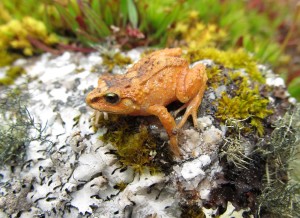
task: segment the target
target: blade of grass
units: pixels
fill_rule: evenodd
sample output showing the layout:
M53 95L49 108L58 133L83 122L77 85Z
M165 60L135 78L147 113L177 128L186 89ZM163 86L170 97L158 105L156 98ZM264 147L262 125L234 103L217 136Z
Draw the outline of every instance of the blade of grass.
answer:
M133 28L137 28L138 22L138 16L136 7L134 2L132 1L134 0L125 0L127 1L127 5L128 9L129 20L133 27Z
M105 37L109 35L110 35L110 30L100 16L95 13L96 12L92 10L88 4L84 3L83 6L83 11L86 18L86 22L89 27L90 28L92 33L94 32L95 33L99 36L97 37Z
M127 0L121 0L120 3L120 11L122 18L122 23L122 27L125 27L127 23L128 17L128 13ZM121 24L117 24L120 26Z
M177 16L180 11L180 6L177 5L172 11L171 13L170 13L166 16L165 17L160 26L157 30L155 34L152 36L155 38L159 38L167 29L176 19Z
M78 25L74 16L71 15L70 10L65 10L67 9L59 4L55 3L54 5L61 17L61 18L71 30L76 30L78 27Z
M108 27L109 26L110 26L114 24L113 14L112 11L110 7L105 7L104 14L104 21Z

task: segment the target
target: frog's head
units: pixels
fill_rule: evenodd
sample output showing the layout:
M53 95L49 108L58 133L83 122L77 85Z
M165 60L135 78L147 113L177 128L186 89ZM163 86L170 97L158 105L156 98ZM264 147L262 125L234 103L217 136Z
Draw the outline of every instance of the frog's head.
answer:
M99 80L98 87L96 88L87 95L86 99L86 103L91 107L96 110L98 110L104 112L119 114L131 114L135 112L138 108L131 99L126 96L123 96L122 90L119 89L115 87L107 87L107 85L102 83Z

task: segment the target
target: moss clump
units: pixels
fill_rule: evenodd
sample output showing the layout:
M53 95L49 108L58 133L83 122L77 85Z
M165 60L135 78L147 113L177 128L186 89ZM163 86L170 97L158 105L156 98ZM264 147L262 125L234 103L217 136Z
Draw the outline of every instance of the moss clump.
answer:
M193 50L188 50L187 56L192 61L196 61L202 59L212 59L216 64L206 69L208 80L208 86L213 88L215 90L221 86L225 86L227 90L222 93L220 98L215 101L215 105L217 106L217 111L215 115L222 122L230 125L230 121L238 121L239 127L243 129L243 133L255 130L261 137L264 133L264 127L262 121L269 115L273 113L273 110L268 109L269 104L269 100L261 96L260 89L265 82L264 78L257 68L257 62L247 53L241 50L236 52L230 51L222 51L212 48L203 48L205 49ZM240 71L235 70L240 68ZM242 67L245 70L241 70Z
M20 56L16 54L10 54L5 50L0 50L0 67L7 66L7 65L11 65L13 62L14 61Z
M123 182L117 183L118 184L114 185L114 188L119 190L122 191L127 187L128 183L121 181Z
M215 89L219 87L222 83L225 84L229 83L228 82L228 77L225 77L222 73L222 69L218 66L213 66L211 67L206 69L208 80L208 85L213 88Z
M247 77L241 75L237 73L231 73L231 81L229 85L236 87L234 91L230 93L224 92L221 97L218 101L218 107L216 117L222 121L238 120L242 121L243 126L245 131L250 130L249 128L254 128L261 137L264 132L264 128L262 122L264 118L273 113L273 110L267 108L269 103L268 99L261 97L259 90L258 85L249 85Z
M201 207L195 204L190 205L186 204L187 205L181 205L182 212L180 216L180 218L205 218L206 216Z
M102 56L103 60L103 66L104 64L107 68L109 72L113 72L112 71L115 66L120 66L120 67L128 65L132 63L132 62L131 58L124 56L119 52L113 54L112 55L108 53L104 53Z
M31 17L25 17L21 19L23 20L18 20L14 19L5 24L0 26L0 50L6 51L11 50L20 50L26 56L30 56L34 54L34 53L38 51L32 44L31 40L37 40L49 46L53 45L58 43L58 38L53 34L48 33L45 24Z
M264 79L262 75L259 71L257 67L257 62L254 57L253 58L250 54L245 51L241 49L240 49L236 51L230 50L232 51L222 51L215 48L189 48L186 57L192 62L204 59L211 59L217 64L223 65L224 67L232 69L245 69L248 74L252 80L264 83Z
M14 83L14 80L23 74L27 73L26 72L23 67L17 66L13 66L9 68L6 72L4 77L2 78L0 78L0 85L10 85Z
M116 121L114 118L108 122L106 120L105 126L108 130L104 135L99 138L105 142L110 143L117 149L111 152L116 155L121 164L122 168L130 167L136 172L141 173L145 170L148 170L153 173L160 171L159 166L154 162L153 158L154 158L153 154L156 149L156 143L153 137L149 133L146 126L137 126L137 122L132 122L131 117L123 117L119 116Z
M198 11L191 11L186 19L182 21L177 22L174 28L169 31L169 44L173 44L177 46L180 45L186 47L192 48L215 47L219 44L225 41L227 34L224 30L219 28L214 24L206 24L199 22L198 15Z

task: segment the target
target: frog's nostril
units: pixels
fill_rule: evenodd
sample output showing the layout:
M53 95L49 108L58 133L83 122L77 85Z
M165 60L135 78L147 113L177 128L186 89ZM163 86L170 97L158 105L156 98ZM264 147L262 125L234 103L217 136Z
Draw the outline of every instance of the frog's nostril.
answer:
M94 97L90 99L91 104L92 103L95 103L99 101L100 99L100 97Z

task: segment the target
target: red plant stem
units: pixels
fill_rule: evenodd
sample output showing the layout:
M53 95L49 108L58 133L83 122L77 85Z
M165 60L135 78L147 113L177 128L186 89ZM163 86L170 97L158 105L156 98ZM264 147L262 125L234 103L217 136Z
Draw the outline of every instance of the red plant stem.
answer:
M27 36L27 38L31 44L37 48L38 48L44 51L51 53L55 55L58 55L62 53L61 51L54 49L48 46L39 40L33 37L29 36Z

